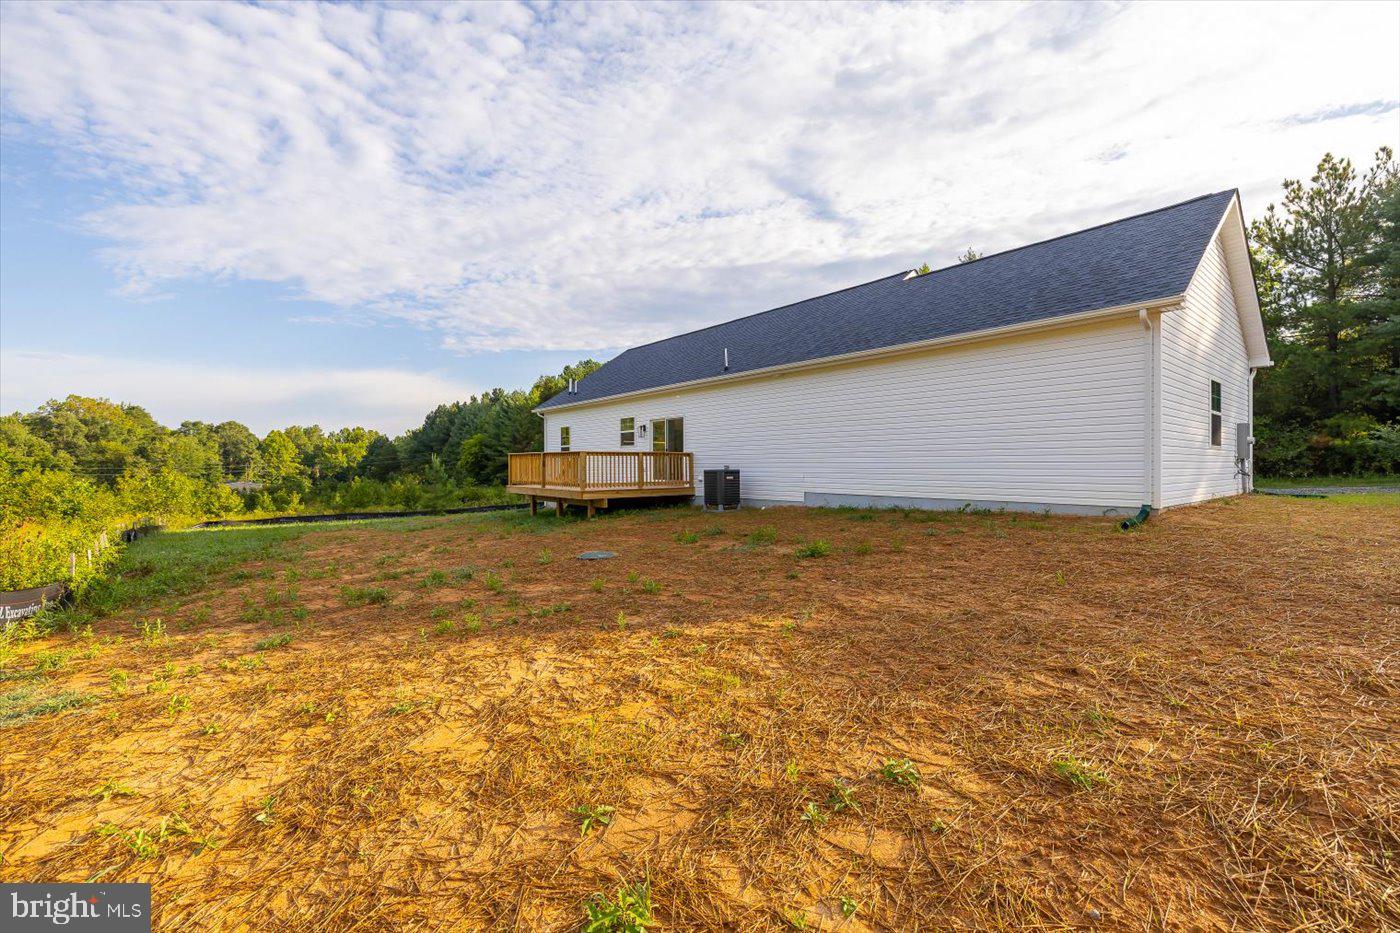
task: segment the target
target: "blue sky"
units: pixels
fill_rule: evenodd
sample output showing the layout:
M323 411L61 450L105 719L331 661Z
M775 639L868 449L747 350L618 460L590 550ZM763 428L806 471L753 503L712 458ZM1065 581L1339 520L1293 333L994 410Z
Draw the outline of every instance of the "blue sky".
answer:
M21 411L69 390L143 404L162 420L239 418L259 431L290 422L405 430L433 406L496 385L517 387L584 355L605 358L622 348L928 262L946 265L967 245L995 251L1222 188L1241 187L1248 213L1262 211L1283 177L1305 175L1327 149L1366 164L1378 144L1400 144L1400 4L679 5L621 4L84 4L7 2L0 17L0 409Z
M107 195L102 185L54 168L54 148L29 141L5 141L0 189L0 343L22 378L16 386L6 378L3 411L29 410L47 398L75 391L145 404L173 424L185 418L245 420L261 432L288 423L370 424L386 431L401 432L437 403L465 396L483 387L527 385L539 373L554 371L586 354L604 357L615 351L523 350L472 352L446 349L432 330L393 318L346 319L338 306L305 298L283 283L202 276L163 283L157 295L127 295L101 252L107 242L74 223ZM342 380L329 380L321 392L314 386L327 369L351 373L389 371L365 393L347 392ZM284 392L250 395L243 383L275 380L288 372L300 374ZM199 370L237 371L206 390L190 391L190 382L203 382ZM378 389L407 391L411 398L386 405L373 394ZM404 375L409 373L429 376L419 382Z

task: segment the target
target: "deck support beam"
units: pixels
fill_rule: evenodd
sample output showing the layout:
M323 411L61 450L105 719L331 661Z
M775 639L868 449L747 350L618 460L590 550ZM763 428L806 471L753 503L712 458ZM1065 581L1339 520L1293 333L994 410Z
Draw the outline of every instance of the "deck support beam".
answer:
M538 491L517 493L526 497L532 515L537 514L543 504L553 502L556 516L564 516L568 507L573 506L585 509L589 518L595 517L598 511L609 507L610 499L601 495L589 493L578 495L576 491L561 490L556 492L542 494ZM647 497L655 497L650 492ZM616 496L615 492L611 495Z

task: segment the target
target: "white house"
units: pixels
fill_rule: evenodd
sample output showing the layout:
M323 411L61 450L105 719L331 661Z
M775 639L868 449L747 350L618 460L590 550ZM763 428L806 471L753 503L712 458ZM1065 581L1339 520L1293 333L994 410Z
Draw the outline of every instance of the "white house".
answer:
M1270 364L1237 191L1226 191L921 275L900 274L628 350L536 409L544 420L546 451L690 451L696 471L727 466L741 470L745 503L955 508L964 505L1091 514L1119 514L1192 503L1249 490L1253 373Z

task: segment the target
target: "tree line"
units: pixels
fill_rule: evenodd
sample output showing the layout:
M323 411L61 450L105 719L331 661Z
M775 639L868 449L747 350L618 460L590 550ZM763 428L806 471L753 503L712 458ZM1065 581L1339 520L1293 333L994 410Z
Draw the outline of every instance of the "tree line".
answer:
M554 375L542 376L526 391L495 390L433 409L419 426L394 439L362 426L326 431L319 426L291 426L270 431L260 438L242 423L187 421L172 429L161 425L141 406L73 395L48 402L32 412L0 416L0 473L13 479L28 472L61 474L69 481L119 492L166 480L186 490L204 486L190 503L189 514L236 511L293 511L312 503L331 505L348 496L357 500L349 505L411 506L422 497L457 500L474 488L504 485L508 452L542 449L542 421L531 411L543 401L601 365L587 359ZM227 486L235 482L255 484L239 495ZM176 514L180 507L154 510Z
M32 412L0 416L0 588L16 588L68 578L72 554L83 555L82 570L101 571L99 559L89 565L86 554L92 543L134 523L187 523L211 518L320 511L439 508L507 501L503 490L508 452L542 449L542 422L531 409L601 364L589 359L537 380L528 391L498 389L432 410L421 425L394 439L360 426L327 431L318 426L291 426L270 431L260 438L240 422L185 421L173 429L161 425L141 406L75 395L45 403Z
M1395 473L1400 467L1400 169L1390 148L1381 148L1369 170L1359 171L1349 160L1325 154L1310 180L1284 180L1282 199L1251 225L1251 249L1273 368L1262 370L1256 380L1256 468L1264 476Z

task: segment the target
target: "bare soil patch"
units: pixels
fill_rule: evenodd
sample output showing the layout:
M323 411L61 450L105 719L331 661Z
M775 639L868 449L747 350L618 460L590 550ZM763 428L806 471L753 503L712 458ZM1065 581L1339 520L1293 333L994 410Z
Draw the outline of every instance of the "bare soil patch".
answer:
M645 879L663 929L1378 928L1400 925L1396 883L1400 820L1396 654L1400 646L1400 510L1387 498L1347 501L1249 497L1167 512L1130 534L1105 519L785 509L710 515L675 509L621 514L586 523L471 516L309 532L210 579L196 591L121 610L81 632L29 641L0 673L9 707L30 711L0 724L0 879L152 881L159 929L576 929L589 896ZM583 550L617 551L613 561L573 560ZM824 556L796 556L817 541L830 545Z

